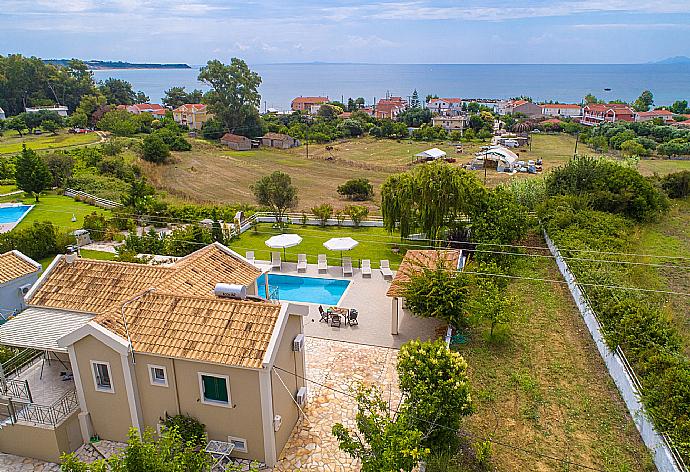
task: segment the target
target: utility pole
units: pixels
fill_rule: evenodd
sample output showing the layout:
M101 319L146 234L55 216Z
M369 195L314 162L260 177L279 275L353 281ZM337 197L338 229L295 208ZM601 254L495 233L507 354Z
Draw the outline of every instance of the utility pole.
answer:
M577 150L579 139L579 130L576 134L576 141L574 150L574 154L573 157L575 158L577 155Z
M307 125L306 132L306 156L308 160L309 158L309 130L310 128L309 123L310 121L308 117L307 120L306 127Z

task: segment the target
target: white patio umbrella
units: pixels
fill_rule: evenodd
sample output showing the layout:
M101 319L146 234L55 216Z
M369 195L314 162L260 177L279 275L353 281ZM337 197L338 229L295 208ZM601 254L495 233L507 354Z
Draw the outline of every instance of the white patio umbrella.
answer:
M282 234L280 235L273 236L264 242L269 248L283 248L284 252L284 258L286 259L285 248L296 246L302 242L302 237L296 234Z
M359 242L350 237L344 237L340 238L332 238L322 244L329 250L336 251L341 251L341 263L342 261L342 255L343 251L348 251L352 249L357 246Z

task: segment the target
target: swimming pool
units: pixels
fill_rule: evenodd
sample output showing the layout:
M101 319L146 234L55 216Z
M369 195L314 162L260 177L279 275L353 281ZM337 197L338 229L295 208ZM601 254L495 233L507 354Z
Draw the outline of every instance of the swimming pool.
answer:
M268 274L269 293L272 293L274 287L278 289L277 293L277 297L281 300L319 304L332 306L337 305L350 283L350 281L342 279L307 277L295 276L279 274ZM265 296L265 273L257 279L258 292L260 296Z
M33 207L32 205L21 205L13 204L5 206L0 205L0 224L16 224L20 222L24 217Z

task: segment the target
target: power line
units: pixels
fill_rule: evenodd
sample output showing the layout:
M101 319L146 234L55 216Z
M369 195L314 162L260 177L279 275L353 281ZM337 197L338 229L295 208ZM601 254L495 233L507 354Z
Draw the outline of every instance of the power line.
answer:
M448 430L466 437L476 440L487 441L502 447L548 459L565 464L599 472L605 472L604 470L568 460L521 447L494 439L480 436L460 430L456 430L445 425L442 425L419 417L411 416L415 419L428 424L428 425ZM275 365L274 368L301 379L356 400L357 396L353 394L300 375L295 372L291 372ZM399 410L389 407L386 408L393 414L399 414Z

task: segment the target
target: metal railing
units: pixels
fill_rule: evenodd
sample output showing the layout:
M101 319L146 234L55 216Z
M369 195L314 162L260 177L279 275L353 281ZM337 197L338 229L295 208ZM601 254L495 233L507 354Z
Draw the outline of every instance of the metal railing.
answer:
M4 396L8 397L12 400L19 400L32 403L33 399L31 393L27 380L7 379L0 382L0 393Z
M15 376L16 376L30 366L41 356L43 352L39 350L27 348L22 350L16 355L5 362L1 366L1 371L6 379Z
M15 417L17 421L22 421L45 425L54 426L58 424L79 408L76 389L72 389L66 393L51 405L41 405L30 403L19 409L15 407Z

